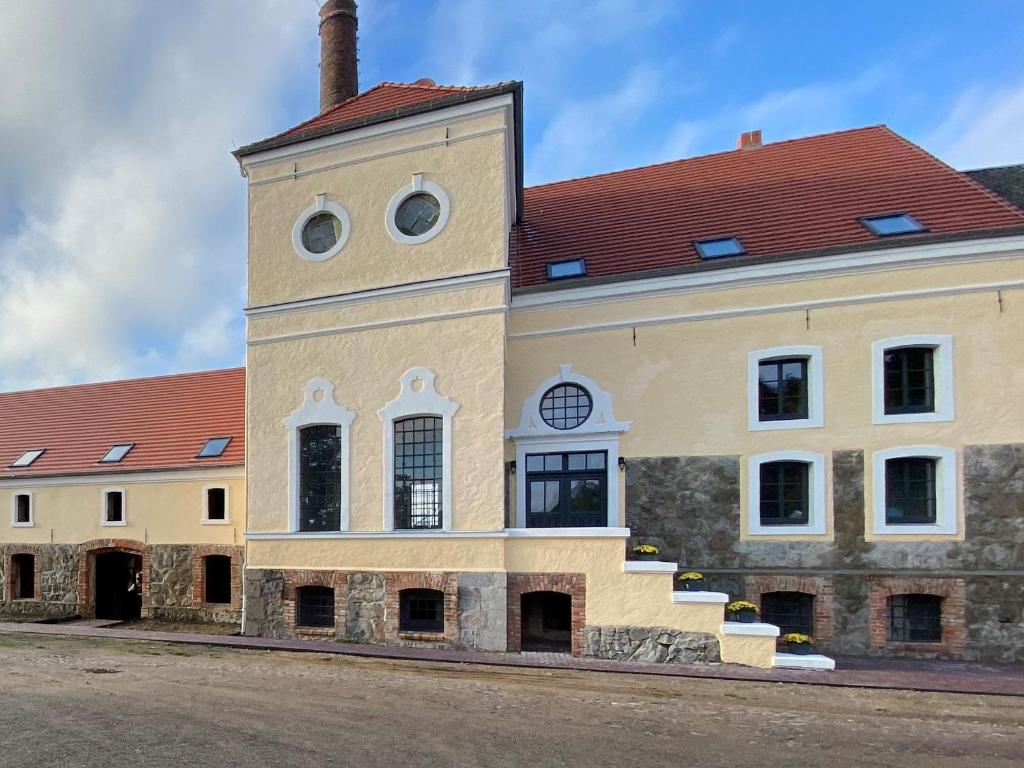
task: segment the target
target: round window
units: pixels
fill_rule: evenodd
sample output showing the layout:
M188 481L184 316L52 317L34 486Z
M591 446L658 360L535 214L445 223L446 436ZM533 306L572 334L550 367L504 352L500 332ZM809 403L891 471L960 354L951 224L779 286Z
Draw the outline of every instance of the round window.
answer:
M308 219L302 230L302 245L309 252L315 254L323 254L335 247L342 235L342 223L339 218L332 213L326 212L321 212Z
M412 237L416 237L426 234L436 226L441 213L441 204L433 195L422 192L418 192L404 199L398 207L395 217L395 225L402 234Z
M571 384L559 384L549 389L543 396L540 403L540 414L545 423L555 429L564 430L576 428L585 422L591 414L593 405L590 393L583 387Z

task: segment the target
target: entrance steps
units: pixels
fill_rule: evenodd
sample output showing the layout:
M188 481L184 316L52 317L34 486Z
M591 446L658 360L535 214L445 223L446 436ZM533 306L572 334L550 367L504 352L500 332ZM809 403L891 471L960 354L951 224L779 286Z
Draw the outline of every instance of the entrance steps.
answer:
M774 668L800 669L821 670L831 671L835 669L835 661L829 657L819 654L813 654L801 655L786 653L777 653L774 657Z

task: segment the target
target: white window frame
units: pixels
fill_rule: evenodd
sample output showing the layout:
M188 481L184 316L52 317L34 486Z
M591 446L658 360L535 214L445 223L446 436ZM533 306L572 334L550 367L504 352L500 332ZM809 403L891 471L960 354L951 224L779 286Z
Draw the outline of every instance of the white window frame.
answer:
M34 527L34 495L32 491L28 490L14 490L11 496L11 527L18 528L29 528ZM29 522L18 522L17 517L17 500L19 496L27 496L29 500Z
M297 254L306 261L315 262L327 261L337 255L345 246L349 238L351 230L351 219L346 209L339 204L326 199L326 194L316 194L313 205L304 210L295 221L292 232L292 244ZM313 217L324 212L332 214L338 218L342 227L341 235L334 246L323 253L314 253L306 249L302 240L302 236L305 225Z
M460 406L448 397L438 393L435 387L436 374L426 366L408 369L402 376L399 396L377 411L384 428L384 484L383 531L394 531L394 421L417 416L442 417L442 531L451 531L453 526L452 458L453 432L453 417ZM402 528L400 532L408 532Z
M934 335L912 335L888 338L876 341L872 344L872 393L873 423L880 424L943 422L955 419L954 390L953 336L949 335ZM933 347L934 407L933 412L890 414L885 414L884 367L884 354L887 350L901 347Z
M123 527L127 525L127 495L124 487L108 487L101 490L100 500L101 506L101 525L104 527ZM107 496L112 493L121 493L121 521L107 521Z
M762 349L748 353L748 431L761 431L818 428L824 426L823 350L818 346L801 345L799 346L784 346ZM761 421L759 417L759 366L761 362L788 358L803 358L807 360L807 382L808 416L804 419L774 420Z
M341 487L339 533L349 530L349 505L350 491L349 478L351 425L356 415L335 401L335 385L326 378L314 378L305 385L303 393L303 403L282 422L288 431L288 532L300 534L299 473L300 430L305 427L328 425L341 427L340 448L340 481Z
M874 451L872 459L872 533L878 535L917 536L942 535L958 535L960 526L959 505L959 465L956 449L930 445L917 445ZM930 458L936 460L936 522L932 524L886 524L886 461L898 458Z
M202 487L202 524L211 525L221 525L230 524L230 494L229 487L225 484L209 484ZM224 519L211 519L209 516L209 491L218 489L223 490L224 494Z
M829 511L826 492L826 457L822 454L806 451L792 450L766 453L749 457L747 465L747 499L746 534L756 536L788 537L806 535L823 535L827 533ZM807 524L776 526L762 524L760 518L760 465L780 461L794 461L808 464L808 498L810 507Z
M412 245L425 243L440 234L446 226L451 211L451 203L448 193L438 184L424 178L422 173L415 173L411 182L397 191L390 200L385 215L385 225L388 233L392 239L401 244ZM437 222L429 231L417 236L411 236L404 233L399 230L396 223L396 216L400 205L408 198L420 192L429 194L438 200L440 210Z
M526 530L526 458L528 454L562 452L607 451L607 528L618 528L620 516L619 478L620 436L631 429L632 423L615 419L610 395L591 378L572 371L571 364L560 364L559 373L545 380L523 402L519 427L506 431L506 437L514 440L516 448L516 466L515 485L516 499L515 528ZM543 396L553 387L565 383L573 383L589 391L593 405L591 413L583 423L571 430L559 430L548 425L540 415L540 406ZM590 529L549 529L553 532L571 530L583 531Z

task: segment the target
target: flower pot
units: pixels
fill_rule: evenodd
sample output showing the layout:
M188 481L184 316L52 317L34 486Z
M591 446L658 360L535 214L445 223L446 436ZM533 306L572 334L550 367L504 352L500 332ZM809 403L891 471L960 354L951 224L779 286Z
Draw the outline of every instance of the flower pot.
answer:
M687 592L699 592L704 590L704 579L692 579L690 580L685 580L681 582L683 590Z
M741 623L756 623L758 614L756 610L747 608L738 611L733 614L735 620Z
M648 553L636 553L634 556L636 560L641 561L658 561L658 554L656 553L652 554Z
M812 648L811 643L801 643L789 642L787 645L788 653L795 655L806 655L810 654Z

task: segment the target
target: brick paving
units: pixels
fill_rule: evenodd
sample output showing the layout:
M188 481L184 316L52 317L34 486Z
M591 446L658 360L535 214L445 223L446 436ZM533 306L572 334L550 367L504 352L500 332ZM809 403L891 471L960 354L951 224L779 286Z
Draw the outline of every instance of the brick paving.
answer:
M93 627L80 625L0 622L0 633L9 633L151 641L248 649L322 653L386 659L528 668L556 669L743 681L790 683L824 686L906 690L1024 697L1024 666L964 662L864 657L841 657L836 659L837 669L831 672L802 670L762 669L726 664L691 665L626 662L574 657L556 653L494 653L339 643L329 641L276 639Z

